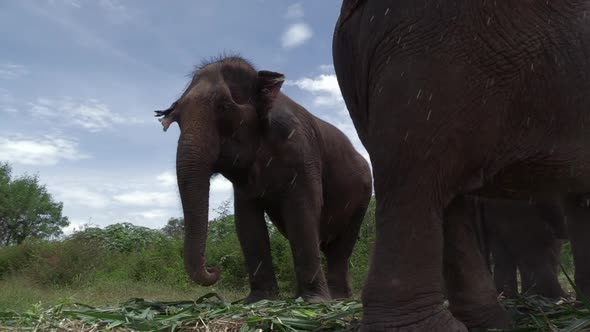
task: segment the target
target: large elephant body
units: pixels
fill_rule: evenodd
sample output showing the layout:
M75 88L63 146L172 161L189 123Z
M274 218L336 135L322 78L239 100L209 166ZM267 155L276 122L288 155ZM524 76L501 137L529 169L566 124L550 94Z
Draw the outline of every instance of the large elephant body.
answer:
M497 301L496 290L479 252L470 220L473 212L463 196L469 194L490 198L527 200L575 195L590 189L590 0L568 0L548 1L514 0L497 1L387 0L382 1L344 0L333 38L334 65L343 96L360 138L369 153L373 168L376 202L376 241L369 274L363 293L363 331L466 331L466 327L509 327L510 318ZM584 294L590 295L590 221L569 224L576 268L576 282ZM443 288L448 291L450 308L443 307Z
M372 193L372 182L369 165L341 131L311 114L280 91L284 78L282 74L266 71L257 71L246 61L238 57L226 57L207 63L197 71L185 92L169 109L158 112L165 130L173 122L178 122L181 130L177 149L177 175L185 222L185 267L191 278L201 285L212 285L219 278L219 269L206 266L205 247L207 235L209 187L210 177L218 172L233 183L237 232L247 265L251 291L248 302L277 296L278 288L272 265L269 239L264 214L268 215L279 231L287 237L291 245L298 285L298 295L310 301L319 301L335 297L348 297L351 291L348 270L348 262ZM327 271L325 276L321 266L321 250L326 255Z

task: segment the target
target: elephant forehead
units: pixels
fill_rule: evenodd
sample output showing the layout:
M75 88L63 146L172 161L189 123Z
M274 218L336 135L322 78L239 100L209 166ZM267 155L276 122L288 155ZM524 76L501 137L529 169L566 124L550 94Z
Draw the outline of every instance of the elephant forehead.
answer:
M229 94L228 87L224 84L222 80L214 80L206 79L202 78L192 82L185 92L181 98L181 104L185 103L185 102L197 100L202 101L212 101L218 98Z

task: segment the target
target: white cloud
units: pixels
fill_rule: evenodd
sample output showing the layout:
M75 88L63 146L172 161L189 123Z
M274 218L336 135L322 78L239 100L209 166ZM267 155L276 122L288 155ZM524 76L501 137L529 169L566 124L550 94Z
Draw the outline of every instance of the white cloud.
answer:
M132 191L115 195L113 197L114 200L119 203L124 205L135 206L142 206L173 207L178 205L179 201L177 196L174 191L160 192L162 191L145 191L135 190L137 191Z
M126 9L124 5L122 5L120 1L116 0L99 0L99 4L103 9L113 11L123 11Z
M101 209L107 207L110 202L110 198L104 194L82 187L74 187L61 184L59 185L50 186L50 191L55 194L57 200L64 202L66 205L70 203L91 208Z
M121 11L125 10L125 6L121 4L120 0L99 0L95 3L97 3L99 7L105 10L110 11ZM80 0L47 0L52 5L63 5L72 7L77 8L82 8L83 6ZM84 3L84 7L89 7L87 6L93 3L91 2Z
M177 185L177 178L175 173L171 171L166 171L156 177L157 181L162 185L168 187Z
M319 69L324 72L334 72L334 68L333 64L323 64L319 66Z
M307 24L303 23L296 23L289 26L282 36L282 46L285 48L292 48L300 46L310 39L313 35L313 31Z
M170 217L171 213L168 211L160 209L153 209L149 210L132 213L132 215L136 215L147 219L159 219L164 220L167 218L165 217Z
M4 64L0 64L0 79L9 80L17 79L23 76L28 74L28 71L25 66L16 64L8 63L2 63Z
M210 183L210 191L216 193L229 193L233 192L233 187L232 183L220 175L213 177Z
M131 12L124 6L120 0L99 0L98 4L101 9L105 12L105 16L111 24L120 24L125 23L133 19Z
M304 17L304 11L303 7L301 3L296 3L289 6L285 15L286 18L291 19L299 19Z
M0 88L0 111L8 113L17 113L17 109L14 107L15 101L14 97L9 93L7 89Z
M0 136L0 160L4 160L25 165L54 165L63 160L78 160L88 158L89 156L79 151L77 142L71 139L57 136L48 135L35 137L31 136L15 135L17 136Z
M81 8L81 5L79 0L49 0L48 2L52 5L62 4L65 5L77 8Z
M76 100L70 97L65 97L61 99L56 99L38 98L36 102L28 103L30 107L29 111L35 116L57 120L59 123L82 128L91 132L99 132L116 124L129 123L139 123L143 122L133 118L127 118L113 112L104 104L95 99L81 100Z
M288 81L286 85L294 85L303 90L312 93L314 96L314 105L319 106L336 106L343 105L344 103L337 80L336 75L330 74L323 74L312 78L304 78L293 81Z

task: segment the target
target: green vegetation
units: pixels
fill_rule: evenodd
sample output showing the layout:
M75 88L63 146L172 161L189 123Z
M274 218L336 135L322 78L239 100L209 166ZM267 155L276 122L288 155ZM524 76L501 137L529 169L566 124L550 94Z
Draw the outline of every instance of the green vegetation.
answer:
M223 271L219 282L213 287L200 287L191 282L184 271L182 256L183 218L171 219L163 229L156 230L125 223L114 224L104 228L86 227L59 241L30 238L17 245L0 248L0 330L34 328L44 331L94 331L109 328L115 331L152 330L172 330L249 331L273 329L279 331L319 331L357 329L361 308L358 298L366 273L375 230L374 218L375 202L372 201L351 260L351 270L356 300L319 304L309 304L290 298L296 289L290 247L285 238L269 223L273 260L284 301L264 301L250 306L239 303L248 293L247 273L235 230L233 215L229 214L228 201L218 209L219 217L210 222L207 250L208 264L221 267ZM564 301L558 304L538 298L503 301L521 328L516 331L583 331L590 328L590 313L586 305ZM570 245L566 244L563 249L562 262L567 273L573 271Z
M234 217L229 212L227 202L218 209L219 217L210 222L207 249L208 264L222 268L221 280L213 287L207 288L196 287L185 273L182 255L183 241L182 237L183 225L182 219L171 219L161 231L124 223L114 224L104 228L86 227L59 241L29 239L18 245L0 248L0 285L3 295L0 299L0 309L26 309L40 301L47 304L56 303L61 298L73 297L88 304L114 304L138 295L161 300L172 299L193 299L207 292L222 290L224 295L233 300L245 297L248 291L248 283L245 265L235 230ZM290 297L295 291L295 277L289 243L269 222L269 230L275 270L283 296ZM355 290L360 291L367 269L367 259L374 236L373 212L367 213L367 219L351 262ZM166 294L174 294L179 296L162 298ZM136 295L127 290L140 290Z

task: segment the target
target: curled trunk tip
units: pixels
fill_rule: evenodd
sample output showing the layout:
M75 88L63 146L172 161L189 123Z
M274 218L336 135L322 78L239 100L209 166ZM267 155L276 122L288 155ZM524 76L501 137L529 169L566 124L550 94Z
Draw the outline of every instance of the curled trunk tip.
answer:
M198 272L188 271L190 276L193 281L202 286L210 286L216 283L219 279L221 271L218 267L208 267Z

